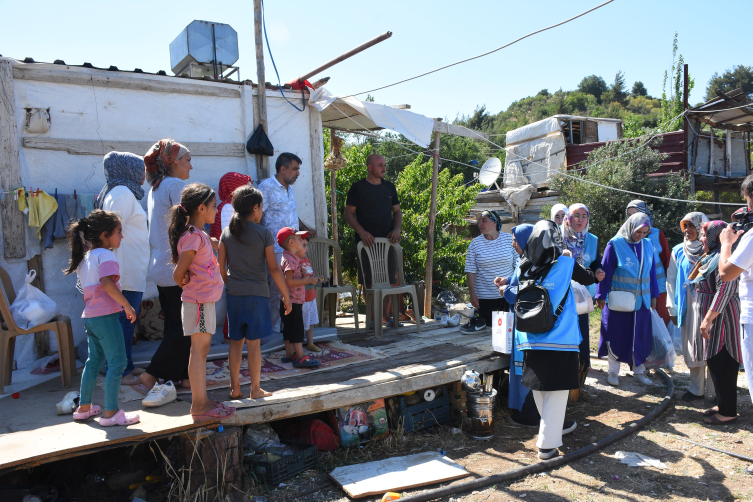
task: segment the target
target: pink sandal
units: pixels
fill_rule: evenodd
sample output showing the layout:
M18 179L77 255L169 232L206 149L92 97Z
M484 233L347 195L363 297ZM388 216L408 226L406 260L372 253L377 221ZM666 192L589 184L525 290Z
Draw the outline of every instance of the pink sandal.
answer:
M228 407L220 402L216 407L204 414L196 415L192 415L193 422L196 423L206 421L212 421L223 420L229 418L233 416L236 409L232 407Z
M102 411L100 406L92 404L89 409L85 412L73 412L73 420L85 420L93 416L99 415Z
M139 415L135 413L126 413L120 408L116 413L116 414L109 418L100 418L99 423L101 426L106 427L117 425L125 426L137 423L140 421Z

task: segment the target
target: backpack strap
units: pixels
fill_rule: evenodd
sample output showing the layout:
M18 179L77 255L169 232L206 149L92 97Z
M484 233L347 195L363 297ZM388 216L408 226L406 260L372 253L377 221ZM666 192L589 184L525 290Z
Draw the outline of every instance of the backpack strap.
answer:
M569 295L570 289L571 289L571 285L569 285L567 290L563 298L559 304L554 314L555 318L558 318L562 313L564 309L564 306Z

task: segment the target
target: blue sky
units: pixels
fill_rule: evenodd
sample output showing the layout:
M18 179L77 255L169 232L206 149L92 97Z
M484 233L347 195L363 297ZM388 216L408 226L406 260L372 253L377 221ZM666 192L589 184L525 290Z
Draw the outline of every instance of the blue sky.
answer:
M483 104L493 113L506 109L512 101L546 90L574 89L584 75L599 74L610 84L618 70L623 70L629 87L636 80L643 81L651 95L661 95L663 74L671 66L673 32L679 31L679 45L696 83L690 104L701 101L710 75L738 64L753 65L751 51L752 33L736 28L720 38L730 24L730 13L751 14L753 6L749 0L727 0L722 9L704 0L617 0L599 10L566 25L535 36L489 56L417 80L373 93L377 102L388 104L411 103L413 111L450 120ZM602 2L595 0L549 1L451 1L383 0L379 2L267 0L267 31L282 82L288 81L388 29L393 37L316 77L331 76L328 89L335 94L350 94L371 89L498 47L522 35L570 17ZM239 34L241 76L256 81L252 1L77 1L69 2L0 0L0 54L21 59L29 56L40 62L61 59L72 65L89 62L99 67L141 68L147 71L170 70L168 44L194 19L229 23ZM266 55L267 81L276 81L270 60Z

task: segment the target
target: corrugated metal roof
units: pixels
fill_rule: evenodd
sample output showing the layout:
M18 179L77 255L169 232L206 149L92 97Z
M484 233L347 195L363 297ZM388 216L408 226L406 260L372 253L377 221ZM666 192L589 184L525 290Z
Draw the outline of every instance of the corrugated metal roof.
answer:
M731 126L740 130L748 131L753 130L753 102L744 95L741 89L736 89L711 100L704 104L688 110L691 117L701 119L714 127L725 128L725 126Z

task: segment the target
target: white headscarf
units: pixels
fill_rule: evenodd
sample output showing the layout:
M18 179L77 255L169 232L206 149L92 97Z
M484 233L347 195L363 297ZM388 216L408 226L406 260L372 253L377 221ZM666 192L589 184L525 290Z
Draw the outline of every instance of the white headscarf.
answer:
M585 210L590 217L590 212L585 204L577 203L569 207L563 222L562 229L563 238L566 248L570 250L575 261L583 266L584 262L583 255L584 253L586 237L590 226L590 219L583 230L579 232L575 232L572 228L572 224L571 220L574 211L581 209Z
M558 212L563 211L567 216L568 210L568 209L566 205L559 203L554 205L551 209L550 215L550 219L555 222L555 217Z
M682 219L680 224L683 231L685 230L685 223L691 223L695 228L697 232L697 239L691 242L687 237L684 237L683 244L684 253L688 260L694 265L698 262L704 253L703 249L703 245L700 239L700 234L703 224L709 222L709 218L704 214L700 212L690 212Z
M630 244L637 244L638 242L634 241L632 235L639 229L643 227L650 227L650 220L648 215L638 212L631 215L618 231L617 235L622 237Z

